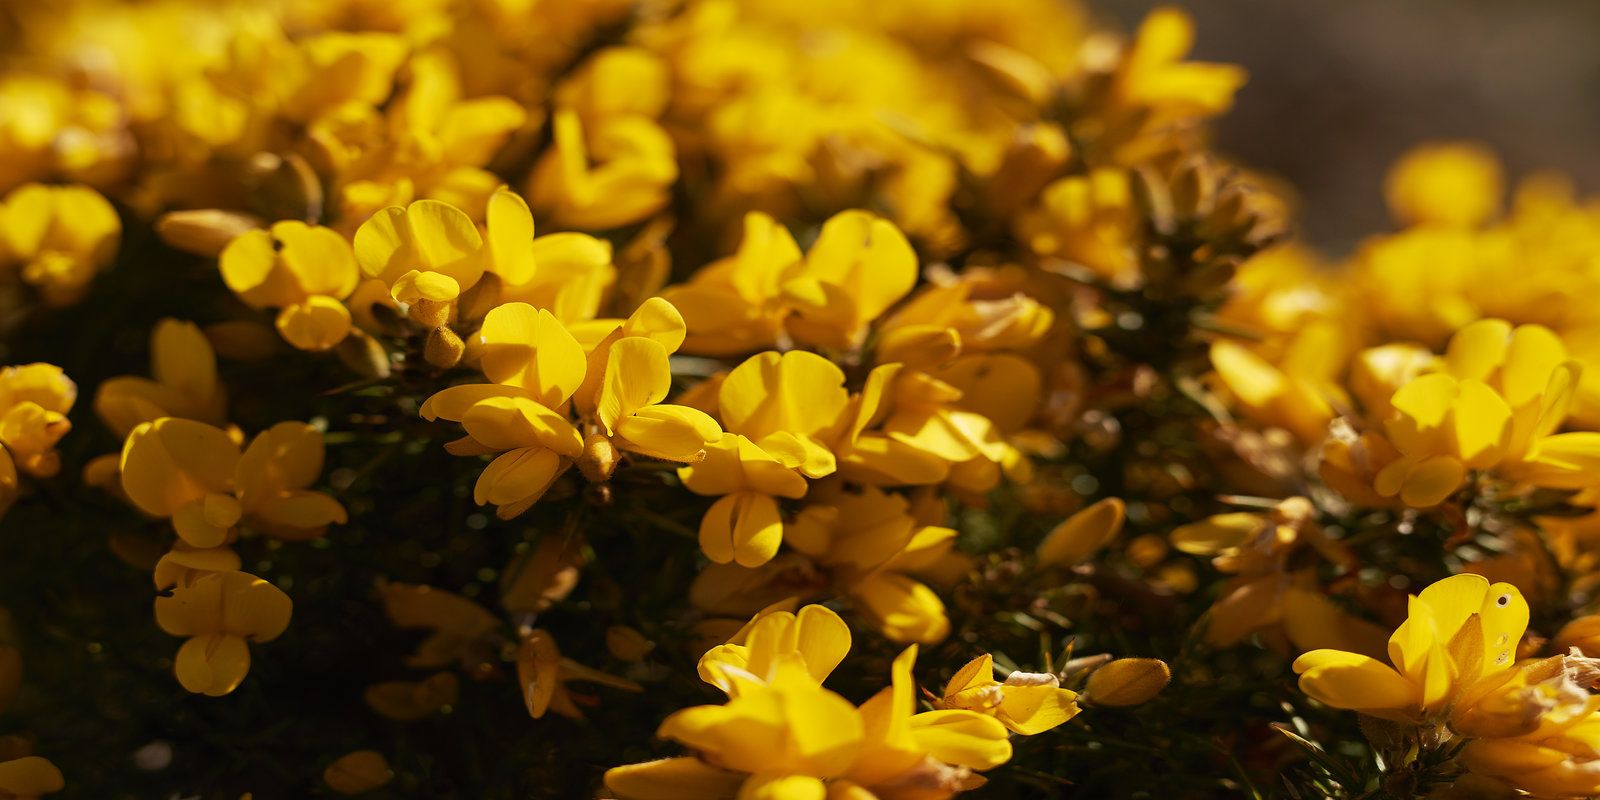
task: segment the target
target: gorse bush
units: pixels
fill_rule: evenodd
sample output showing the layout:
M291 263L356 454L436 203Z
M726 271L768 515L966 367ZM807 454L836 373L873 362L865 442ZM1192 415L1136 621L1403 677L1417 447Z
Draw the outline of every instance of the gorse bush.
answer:
M1294 242L1282 191L1208 150L1206 127L1247 80L1239 67L1189 61L1190 19L1164 8L1122 37L1061 0L789 3L782 0L284 0L272 2L0 3L0 364L0 579L0 798L601 797L629 800L921 800L950 797L1572 797L1600 794L1600 620L1593 611L1600 529L1600 212L1557 176L1531 176L1509 191L1495 158L1472 144L1428 144L1394 166L1385 196L1398 226L1333 262Z

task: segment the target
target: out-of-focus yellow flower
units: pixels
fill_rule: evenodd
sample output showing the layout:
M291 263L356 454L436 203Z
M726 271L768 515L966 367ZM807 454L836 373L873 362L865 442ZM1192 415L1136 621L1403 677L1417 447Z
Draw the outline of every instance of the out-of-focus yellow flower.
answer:
M1429 507L1443 501L1465 482L1468 471L1494 469L1500 476L1541 486L1580 488L1593 482L1586 468L1600 453L1591 433L1555 433L1565 420L1578 382L1579 369L1553 332L1537 324L1514 327L1500 320L1480 320L1461 329L1452 339L1437 369L1404 382L1388 401L1394 413L1383 425L1388 447L1367 450L1369 456L1386 457L1384 461L1367 461L1377 495L1396 498L1412 507Z
M234 526L243 520L261 533L287 540L319 537L329 523L344 523L347 513L330 495L306 490L319 476L324 458L321 433L305 423L282 422L256 436L244 453L225 431L197 422L172 417L136 426L125 443L121 461L122 488L132 503L150 515L170 519L181 540L195 548L212 548L233 540Z
M1086 174L1063 177L1044 188L1036 206L1015 217L1016 235L1038 255L1057 258L1086 268L1114 285L1127 286L1137 282L1137 263L1134 238L1138 225L1130 178L1125 171L1111 167L1100 167Z
M176 587L169 595L158 597L155 603L156 620L163 630L171 635L187 638L177 654L175 671L180 683L191 692L213 696L230 694L247 675L250 664L248 643L272 641L287 628L292 609L290 598L271 583L244 572L228 571L204 575L189 585Z
M946 685L936 707L966 709L994 716L1013 732L1022 735L1034 735L1064 724L1079 712L1076 693L1059 687L1059 679L1053 674L1014 672L1003 681L995 680L993 659L988 653L970 662L957 672Z
M1462 574L1436 582L1410 600L1408 618L1389 639L1388 654L1393 667L1368 656L1336 650L1316 650L1303 654L1293 663L1303 691L1325 704L1398 721L1422 722L1445 714L1466 712L1458 701L1473 694L1477 682L1497 680L1514 667L1517 647L1528 623L1529 610L1518 589L1508 584L1493 584L1478 575Z
M589 230L606 230L637 222L660 210L669 200L669 190L678 172L672 140L653 120L637 115L622 115L587 124L574 109L560 109L554 115L554 146L537 162L527 192L533 209L559 226Z
M59 769L50 760L36 756L25 756L0 762L0 796L16 800L32 800L41 796L61 791L65 788L65 780Z
M860 346L870 324L913 289L918 274L915 252L894 224L864 211L845 211L827 220L810 250L803 257L792 235L772 218L755 212L746 216L743 239L737 253L698 272L688 283L670 289L665 295L682 312L688 326L687 350L712 354L734 354L774 345L783 334L819 347L849 349Z
M1470 228L1482 224L1498 214L1504 189L1501 166L1493 154L1481 144L1465 142L1443 142L1418 146L1408 151L1390 169L1385 178L1384 193L1392 214L1401 225L1435 225Z
M121 235L121 222L114 208L95 190L81 186L50 186L27 184L14 190L0 202L0 272L16 269L24 282L37 288L48 305L56 306L70 305L83 298L94 276L113 261Z
M1247 81L1247 72L1235 65L1183 61L1193 45L1194 29L1190 15L1174 7L1160 7L1148 14L1114 69L1106 95L1106 120L1096 120L1100 125L1110 121L1110 153L1119 163L1131 163L1169 149L1173 129L1181 130L1195 121L1224 113L1231 108L1235 92Z
M54 447L72 426L66 416L76 400L77 387L59 368L44 362L0 368L0 516L11 505L18 493L19 472L39 477L52 477L60 470L60 457Z
M354 291L361 276L349 242L333 230L291 220L278 222L268 230L251 230L234 239L220 254L219 266L225 283L251 307L280 309L275 324L285 340L299 349L317 351L330 349L344 339L351 327L350 313L341 301Z
M226 394L217 376L216 357L209 341L194 323L167 318L156 323L150 337L151 369L153 380L134 376L115 377L101 383L95 394L94 407L97 415L118 437L125 438L136 426L164 417L174 417L221 425L226 419Z

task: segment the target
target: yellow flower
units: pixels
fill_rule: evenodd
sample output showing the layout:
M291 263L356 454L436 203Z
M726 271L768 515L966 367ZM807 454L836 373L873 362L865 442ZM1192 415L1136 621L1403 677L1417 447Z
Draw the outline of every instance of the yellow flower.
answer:
M217 376L216 357L211 345L199 328L192 323L168 318L158 321L150 335L151 369L153 380L134 376L115 377L102 382L95 394L94 407L98 416L118 437L125 438L136 426L164 417L173 417L215 424L224 423L226 415L226 394Z
M1479 681L1495 681L1514 666L1517 648L1528 623L1529 610L1519 591L1509 584L1493 584L1478 575L1460 574L1437 582L1410 599L1408 618L1389 639L1388 654L1393 667L1367 656L1336 650L1314 650L1299 657L1294 664L1303 692L1328 705L1394 720L1420 722L1463 711L1457 701L1472 694Z
M341 301L355 291L361 275L349 243L335 231L292 220L275 223L270 230L252 230L237 237L221 252L219 265L225 284L254 308L279 308L276 327L287 342L303 350L327 350L342 341L352 327L350 313Z
M845 349L859 346L868 325L911 291L917 280L917 256L895 224L865 211L845 211L827 220L797 271L782 285L785 298L795 309L795 317L789 321L789 330L797 339L817 346Z
M486 269L496 274L502 282L497 295L501 302L521 302L548 310L563 323L572 324L591 320L599 313L608 291L617 280L617 269L612 263L612 247L604 240L575 232L563 232L535 237L532 213L524 199L503 188L490 197L486 211L485 253Z
M18 471L38 477L52 477L60 470L60 458L54 447L72 426L66 416L76 400L77 387L59 368L44 362L0 368L0 516L12 502L18 492Z
M382 279L397 302L412 304L425 300L446 305L477 283L484 270L481 235L469 217L454 206L435 200L423 199L404 207L393 206L376 213L357 230L353 242L356 259L366 277Z
M589 230L606 230L637 222L662 209L669 200L669 191L678 174L673 141L653 120L637 115L623 115L587 123L572 109L558 109L553 120L554 144L537 163L527 188L532 208L561 226Z
M723 434L716 422L702 411L685 406L660 403L670 391L671 375L667 348L656 339L640 336L629 336L617 340L610 347L596 403L595 420L617 448L649 457L678 462L692 462L704 457L707 446L719 440Z
M228 695L242 682L250 667L249 642L267 642L279 636L288 626L292 605L289 597L272 584L245 572L229 571L206 574L190 585L175 587L169 595L158 597L155 603L156 622L170 635L187 638L177 654L175 670L180 683L191 692L213 696Z
M861 346L869 325L913 289L917 276L917 256L895 224L864 211L844 211L825 222L815 243L803 257L791 234L769 216L754 212L744 218L744 236L735 257L721 260L696 273L688 283L670 288L664 295L682 312L688 326L688 351L727 356L774 345L784 333L806 343L826 348L849 349Z
M63 306L75 303L83 297L96 273L108 266L115 256L121 233L121 223L114 208L94 190L83 186L51 186L28 184L13 190L0 204L0 270L19 268L22 280L38 289L48 305Z
M1468 142L1442 142L1417 146L1405 153L1390 169L1385 177L1384 194L1392 214L1401 225L1435 225L1470 228L1485 222L1498 215L1504 189L1501 166L1493 154L1484 145Z
M1398 497L1409 506L1426 507L1441 502L1463 484L1467 471L1501 467L1503 475L1539 485L1577 488L1592 483L1580 461L1600 453L1584 434L1553 434L1565 419L1577 383L1578 369L1554 334L1543 326L1526 325L1515 328L1500 320L1480 320L1461 329L1451 340L1438 371L1405 382L1389 401L1396 414L1384 424L1386 436L1400 455L1377 470L1374 487L1381 497Z
M1040 194L1036 205L1014 218L1015 233L1034 253L1082 265L1113 285L1126 286L1136 283L1138 277L1134 238L1138 225L1130 178L1125 171L1110 167L1099 167L1086 174L1063 177L1046 186Z
M234 526L243 519L259 532L279 538L302 539L319 537L328 524L347 521L343 507L329 495L306 490L319 476L324 458L321 433L306 423L283 422L256 436L243 453L226 432L202 423L174 418L164 418L137 426L125 442L121 460L122 488L131 502L146 513L171 520L180 539L194 548L218 547L234 539Z
M854 599L885 636L893 641L934 644L949 634L950 625L944 604L935 591L911 575L935 564L954 545L955 531L941 526L923 524L910 513L907 498L869 487L858 493L843 491L835 484L816 496L783 532L784 542L814 560L835 578L841 590Z
M65 789L64 777L56 766L45 758L34 756L26 756L0 762L0 796L12 800L29 800Z
M967 709L994 716L1013 732L1023 735L1038 734L1067 722L1079 712L1076 693L1059 687L1059 680L1055 675L1014 672L1002 682L995 679L992 656L985 654L966 664L947 682L937 707Z
M1461 749L1460 760L1473 774L1490 777L1537 797L1570 797L1594 795L1600 788L1600 701L1584 687L1592 682L1595 666L1591 660L1577 656L1557 656L1529 663L1507 674L1504 681L1481 693L1470 714L1458 714L1452 726L1471 738Z
M698 672L703 680L733 696L751 681L760 682L778 659L797 655L810 675L819 683L824 682L847 654L851 645L850 629L835 612L821 605L808 605L795 612L770 608L760 613L724 644L711 648L699 659Z
M774 557L783 539L782 516L775 497L800 498L808 489L805 478L797 471L805 461L806 449L795 436L781 432L768 438L764 447L739 434L727 433L706 447L706 459L677 471L684 487L697 494L720 497L706 512L698 529L701 550L715 563L735 562L744 566L759 566Z
M1007 761L1012 753L1005 726L994 717L961 708L916 713L912 673L917 647L910 647L894 660L891 684L858 708L820 684L849 650L848 631L833 613L810 605L796 615L769 609L734 636L737 643L714 648L701 661L702 676L731 695L726 705L693 707L676 712L663 722L657 734L689 747L696 755L613 768L606 773L607 787L623 799L685 796L709 798L893 797L907 786L918 786L919 796L944 798L979 784L971 771L990 769Z

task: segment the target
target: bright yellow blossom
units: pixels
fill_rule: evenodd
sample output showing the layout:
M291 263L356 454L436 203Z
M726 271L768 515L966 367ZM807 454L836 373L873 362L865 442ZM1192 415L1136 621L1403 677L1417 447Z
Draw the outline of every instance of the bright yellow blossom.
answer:
M277 638L288 626L292 605L289 597L272 584L245 572L227 571L204 575L191 584L174 588L170 595L158 597L155 603L157 623L170 635L187 638L177 655L175 671L184 688L195 693L218 697L231 693L248 673L250 663L249 642L261 643Z
M1336 650L1314 650L1299 657L1294 664L1303 691L1328 705L1395 720L1419 722L1454 713L1463 714L1462 698L1471 698L1480 682L1496 680L1515 666L1517 646L1527 626L1529 610L1518 589L1508 584L1493 584L1478 575L1462 574L1438 581L1410 599L1408 618L1389 639L1388 655L1393 667L1368 656Z
M349 243L335 231L291 220L275 223L270 230L253 230L238 236L221 252L219 265L225 283L252 307L280 309L276 319L277 329L289 343L303 350L326 350L338 344L350 332L351 315L341 301L355 290L361 275Z
M243 452L225 431L198 422L174 418L163 418L137 426L129 435L121 459L122 488L132 503L148 514L170 519L179 537L192 547L216 547L234 539L234 526L243 521L257 531L277 538L300 539L319 537L328 524L346 521L345 509L329 495L307 490L321 472L323 457L322 434L305 423L283 422L257 435Z

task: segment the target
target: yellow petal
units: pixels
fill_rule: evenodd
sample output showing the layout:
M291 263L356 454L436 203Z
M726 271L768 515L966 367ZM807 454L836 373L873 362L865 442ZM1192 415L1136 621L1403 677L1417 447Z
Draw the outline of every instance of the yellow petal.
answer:
M1331 650L1315 650L1300 656L1293 664L1302 690L1319 701L1337 708L1374 712L1405 713L1418 708L1420 696L1417 688L1387 665L1367 656Z
M933 644L943 640L949 634L950 624L942 601L934 591L920 582L902 574L883 572L864 579L851 588L851 594L874 621L884 636L895 642L915 642L925 644Z
M1000 719L1011 730L1022 735L1034 735L1056 727L1068 721L1080 711L1076 702L1077 696L1074 692L1054 686L1053 685L1006 686L1002 689L1003 699L1000 708Z
M1172 532L1171 540L1174 547L1183 552L1199 555L1211 555L1243 546L1258 537L1269 523L1260 515L1246 511L1215 515L1199 522L1181 526Z
M845 375L833 362L810 352L795 350L786 353L768 352L751 357L728 374L719 390L719 410L727 429L759 441L770 434L781 431L800 436L819 434L833 425L849 402L849 395L843 386Z
M715 420L697 409L675 405L652 405L622 419L617 427L617 445L624 449L650 457L672 461L691 462L703 456L707 446L719 440L723 434Z
M238 447L224 432L203 423L173 418L165 418L138 426L128 437L122 453L121 470L123 488L129 499L146 512L158 516L171 516L181 506L203 497L206 493L226 491L229 487L240 455Z
M596 406L596 418L608 435L616 433L618 422L643 408L659 402L665 398L670 388L671 376L666 347L652 339L641 337L624 337L611 345Z
M305 302L286 306L279 313L275 322L277 330L289 344L301 350L316 352L331 349L342 341L350 332L352 325L349 311L342 302L331 297L318 295L308 298Z
M556 452L540 447L511 450L496 458L480 475L474 489L474 500L481 505L489 504L504 506L537 501L567 466Z
M926 712L912 716L911 732L917 744L937 760L981 771L997 767L1010 759L1012 752L1006 727L996 718L968 710L952 709Z
M502 190L490 197L487 207L487 267L502 277L510 285L522 285L533 279L536 269L532 244L534 237L534 220L525 200L513 192Z
M714 563L736 562L745 567L760 566L775 556L782 540L782 519L776 502L772 497L755 492L741 491L721 497L707 511L699 526L699 539L702 550Z
M211 696L221 696L231 693L247 675L250 663L249 649L243 639L229 635L207 635L191 638L182 645L177 655L175 665L176 676L185 689L193 693Z
M1506 360L1508 347L1512 333L1512 326L1503 320L1491 319L1482 319L1464 326L1452 336L1444 356L1447 371L1456 378L1486 381L1497 371Z
M566 457L574 458L581 454L583 446L582 437L566 417L526 398L518 397L490 397L475 404L463 415L462 424L472 438L486 446L498 450L538 447L546 448Z
M564 404L583 382L587 361L582 346L550 312L522 303L509 303L495 308L486 315L480 334L483 345L480 366L486 376L495 383L526 388L542 403L553 409Z
M746 775L712 767L693 757L666 759L612 768L605 773L605 786L622 800L729 800L736 797L740 786L747 779Z

